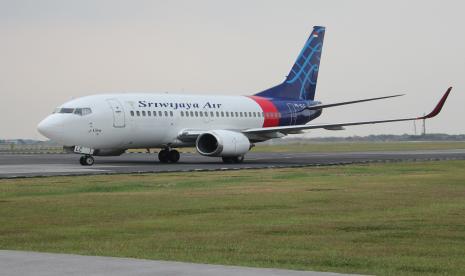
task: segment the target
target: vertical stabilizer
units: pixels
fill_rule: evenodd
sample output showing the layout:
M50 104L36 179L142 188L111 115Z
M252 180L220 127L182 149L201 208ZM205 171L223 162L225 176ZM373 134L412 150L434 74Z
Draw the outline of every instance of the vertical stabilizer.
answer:
M290 72L283 83L259 93L255 95L270 98L283 98L305 100L314 100L318 75L325 31L325 27L315 26L299 55Z

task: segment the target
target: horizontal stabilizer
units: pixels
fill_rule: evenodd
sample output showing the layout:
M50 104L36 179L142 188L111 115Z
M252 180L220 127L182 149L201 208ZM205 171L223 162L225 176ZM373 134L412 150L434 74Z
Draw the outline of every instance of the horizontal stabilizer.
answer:
M406 94L399 94L395 95L380 97L366 99L350 101L337 103L329 104L320 104L306 107L305 109L312 110L322 110L320 109L331 107L345 105L363 102L372 101L378 100L391 98L398 97L405 95Z

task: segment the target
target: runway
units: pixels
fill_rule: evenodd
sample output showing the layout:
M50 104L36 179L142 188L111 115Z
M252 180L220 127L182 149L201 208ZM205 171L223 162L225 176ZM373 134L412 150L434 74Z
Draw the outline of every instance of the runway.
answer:
M203 157L197 154L188 153L182 154L180 162L176 164L163 164L157 161L157 154L137 153L129 153L114 157L96 157L95 165L88 167L79 165L79 155L71 154L0 154L0 178L32 177L41 176L78 175L110 174L121 173L151 173L226 170L296 167L333 165L374 162L399 161L443 160L452 159L465 159L465 149L454 149L450 150L426 150L404 151L325 153L262 153L250 152L242 164L223 164L220 158Z
M20 276L29 275L48 275L46 276L63 275L168 275L211 276L221 275L226 276L240 275L247 276L334 276L350 275L337 273L323 272L299 271L280 269L258 268L188 263L168 261L160 261L136 259L92 256L84 256L68 254L58 254L4 250L0 250L0 267L3 275L16 275Z

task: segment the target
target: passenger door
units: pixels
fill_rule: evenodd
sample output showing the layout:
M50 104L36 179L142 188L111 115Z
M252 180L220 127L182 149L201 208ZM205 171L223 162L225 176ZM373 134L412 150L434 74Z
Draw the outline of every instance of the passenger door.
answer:
M113 113L113 126L116 128L124 128L125 126L125 116L124 109L121 103L116 99L107 99L107 103L108 102Z

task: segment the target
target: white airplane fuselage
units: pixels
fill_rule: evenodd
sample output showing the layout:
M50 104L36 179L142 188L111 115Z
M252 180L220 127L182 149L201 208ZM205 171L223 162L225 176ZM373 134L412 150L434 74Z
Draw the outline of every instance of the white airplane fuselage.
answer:
M74 99L58 107L56 112L50 115L39 124L38 129L45 136L65 146L74 146L78 145L95 149L111 149L152 148L170 146L174 147L193 146L195 141L188 142L177 139L184 130L198 131L219 130L237 130L275 126L280 126L279 122L289 122L285 125L294 125L318 116L322 111L300 111L304 105L302 101L289 101L285 103L288 107L287 112L280 112L276 109L268 110L251 97L243 96L201 96L158 94L102 94ZM78 109L87 108L92 112L84 115L74 113L63 113L59 110L64 109L68 112Z

